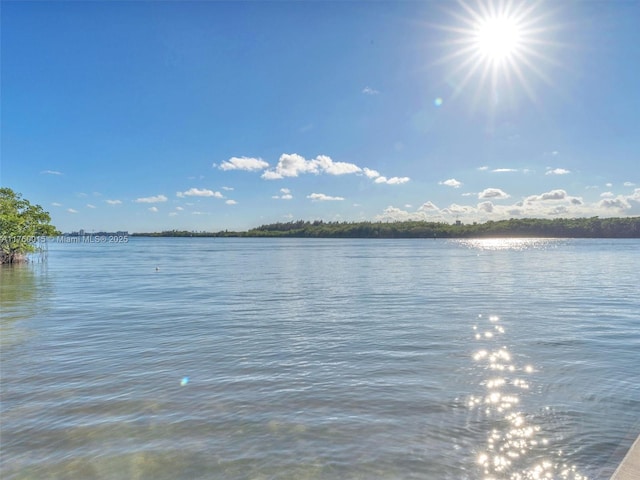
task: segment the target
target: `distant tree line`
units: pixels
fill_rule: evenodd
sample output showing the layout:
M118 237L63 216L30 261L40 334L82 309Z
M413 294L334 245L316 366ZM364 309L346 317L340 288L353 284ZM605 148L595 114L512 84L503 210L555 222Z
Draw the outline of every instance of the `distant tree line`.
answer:
M541 219L535 218L515 219L466 224L461 223L451 224L440 222L412 221L384 222L343 222L305 221L301 220L263 225L244 232L221 231L217 232L194 232L173 230L156 233L133 235L174 237L298 237L321 238L464 238L499 237L539 237L562 238L640 238L640 217L604 218L593 217L589 218L573 218Z

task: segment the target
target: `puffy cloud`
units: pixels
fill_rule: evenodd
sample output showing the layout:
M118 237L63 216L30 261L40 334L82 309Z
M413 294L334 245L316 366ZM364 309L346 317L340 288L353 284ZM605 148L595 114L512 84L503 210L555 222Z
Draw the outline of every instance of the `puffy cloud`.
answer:
M286 177L296 177L304 173L314 173L312 174L326 173L332 175L339 175L357 173L363 170L355 164L344 162L334 162L329 156L323 155L318 155L315 159L307 160L299 154L282 154L274 170L268 170L263 173L262 178L267 180L276 179L280 179Z
M418 212L409 212L396 207L390 206L385 208L382 214L375 216L375 220L389 222L398 221L421 220L425 219L424 213Z
M302 173L318 173L318 166L316 162L312 160L307 161L305 158L297 154L282 154L274 171L272 170L264 172L261 178L268 179L277 179L285 177L296 177Z
M225 171L230 170L237 170L252 171L263 170L269 167L268 163L260 158L244 157L233 157L221 163L218 168Z
M571 173L569 172L571 171L566 169L560 168L556 168L554 169L550 169L546 171L545 175L563 175Z
M455 188L459 188L462 184L463 183L453 178L449 179L446 179L448 180L437 182L441 185L449 186Z
M607 209L622 209L620 210L628 209L631 207L626 198L620 196L616 197L618 198L613 199L609 199L609 198L601 200L597 205L601 207Z
M380 174L378 171L364 167L363 170L364 173L367 177L372 179L380 176Z
M320 193L313 193L309 195L306 197L310 199L313 201L341 201L345 199L342 197L336 197L330 196Z
M228 200L227 200L224 202L228 205L235 205L238 203L234 200L230 199Z
M605 198L612 198L616 196L611 192L604 192L600 194L600 197Z
M156 203L165 202L167 201L167 197L163 195L158 195L156 196L144 197L136 199L135 202L138 203Z
M334 162L330 157L323 155L318 155L314 161L316 162L320 170L332 175L339 175L357 173L363 170L356 165L351 163L345 162Z
M478 209L486 212L489 213L493 212L494 208L494 204L490 201L486 201L478 204L477 207Z
M271 197L274 199L291 200L293 197L290 192L291 191L287 188L281 188L279 192L283 195L275 195Z
M511 196L500 189L494 188L487 188L478 194L478 199L491 199L489 198L498 199L505 199Z
M526 201L529 203L531 202L544 201L550 201L563 200L568 198L567 192L564 190L559 189L555 190L538 195L534 195L527 197Z
M107 201L106 199L106 203L110 205L119 205L123 203L121 202L123 201L115 199L117 200L108 199Z
M429 201L421 205L418 209L418 211L431 212L436 212L439 210L437 206L433 203Z
M567 196L567 192L563 190L559 189L557 190L553 190L549 192L543 193L540 197L540 199L544 201L547 200L561 200L566 198Z
M368 86L362 90L362 92L363 94L368 95L376 95L381 93L379 91Z
M375 178L374 182L377 183L381 184L382 183L392 185L407 183L411 179L408 177L394 177L388 178L384 176L380 176L376 178Z
M192 188L184 192L176 192L176 196L180 198L193 196L198 197L208 197L223 198L223 195L219 192L205 189Z

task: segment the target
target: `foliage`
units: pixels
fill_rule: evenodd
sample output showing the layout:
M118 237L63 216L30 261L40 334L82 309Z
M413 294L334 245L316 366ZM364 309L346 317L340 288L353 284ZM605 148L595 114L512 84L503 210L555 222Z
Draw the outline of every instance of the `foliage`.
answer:
M216 233L177 231L176 230L150 234L136 234L152 236L207 237L302 237L325 238L471 238L494 237L539 237L562 238L640 238L640 217L608 218L591 217L593 218L574 218L542 219L536 218L514 219L471 224L416 221L386 222L326 222L318 220L312 222L300 220L263 225L245 232L237 232L221 231Z
M15 193L12 189L4 187L0 189L0 263L11 263L22 261L26 258L26 254L36 251L36 245L39 239L45 236L55 235L58 233L55 227L50 224L50 215L39 205L33 205L27 200L22 198L21 194Z

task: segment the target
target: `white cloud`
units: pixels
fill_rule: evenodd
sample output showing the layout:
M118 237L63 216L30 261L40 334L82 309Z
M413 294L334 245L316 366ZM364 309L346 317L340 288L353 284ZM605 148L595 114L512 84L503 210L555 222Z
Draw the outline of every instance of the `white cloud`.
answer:
M363 94L368 95L376 95L381 93L379 91L368 86L362 90L362 92Z
M446 179L448 180L437 182L441 185L449 186L455 188L459 188L462 184L463 183L453 178L449 179Z
M228 205L235 205L238 203L234 200L230 199L228 201L227 199L225 203Z
M281 188L280 191L283 195L275 195L271 197L274 199L291 200L293 197L290 192L290 189L286 188Z
M51 205L55 207L61 207L62 205L62 204L57 202L53 202Z
M375 217L375 220L389 222L398 221L421 220L425 219L424 213L418 212L409 212L396 207L390 206L385 208L382 214Z
M334 162L329 156L323 155L318 155L315 159L307 160L299 154L282 154L274 170L268 170L263 173L262 178L267 180L280 179L286 177L295 177L305 173L314 173L312 174L326 173L332 175L339 175L357 173L363 170L355 164L344 162Z
M498 168L491 171L494 173L504 173L515 172L519 171L517 169L507 168Z
M604 192L600 194L600 197L605 198L612 198L616 196L611 192Z
M227 171L228 170L235 170L254 171L263 170L269 167L268 163L260 158L244 157L233 157L228 160L222 162L218 167L219 169Z
M267 179L279 179L285 177L296 177L302 173L318 173L318 164L312 160L307 161L305 158L297 154L282 154L274 170L268 170L263 173L262 178Z
M426 202L418 208L418 211L431 212L435 212L439 210L439 209L435 204L430 201Z
M606 183L605 186L609 188L610 188L614 185L611 183Z
M177 192L176 195L177 197L182 198L186 196L207 197L223 198L223 195L219 192L205 189L192 188L184 192Z
M222 189L226 191L233 191L234 189L233 187L223 186Z
M122 204L122 201L120 200L113 200L109 199L105 201L107 202L106 203L110 205L118 205Z
M136 199L135 202L138 203L156 203L165 202L168 200L166 196L162 195L158 195L156 196L144 197Z
M627 181L628 182L624 182L623 186L627 187L631 187L635 186L635 183Z
M364 167L363 170L364 173L367 177L372 179L380 176L380 174L378 171Z
M571 173L569 172L571 171L566 169L560 168L556 168L554 169L550 169L546 171L545 175L563 175Z
M62 175L62 173L58 171L50 170L44 170L40 172L41 174L54 175Z
M618 209L623 210L628 209L631 207L626 198L620 196L616 197L618 198L612 199L604 199L599 202L598 205L599 206L606 209Z
M78 213L78 211L72 208L68 208L67 211L68 212L73 214Z
M374 182L380 184L386 184L393 185L402 184L406 183L410 181L410 177L394 177L388 178L384 176L380 176L376 178L375 178Z
M176 212L169 212L168 216L174 217L172 216L176 216L179 214Z
M494 208L494 204L490 201L486 201L484 202L478 203L477 207L478 209L489 213L493 212Z
M498 199L505 199L511 196L500 189L494 188L487 188L478 194L478 199L487 199L491 198Z
M148 208L148 210L155 213L159 211L157 207L153 206L153 207Z
M184 209L183 207L179 206L178 206L174 209L178 211L183 211Z
M481 166L476 169L480 171L485 171L489 169L489 167L487 166Z
M323 155L318 155L314 161L318 164L320 170L332 175L339 175L357 173L363 170L356 165L351 163L345 162L334 162L330 157Z
M309 195L306 197L310 199L313 201L341 201L345 199L342 197L336 197L330 196L320 193L313 193Z
M397 185L406 183L410 181L410 177L392 177L388 179L386 183L392 185Z
M89 208L93 209L98 208L95 205L91 204L87 204L86 207Z

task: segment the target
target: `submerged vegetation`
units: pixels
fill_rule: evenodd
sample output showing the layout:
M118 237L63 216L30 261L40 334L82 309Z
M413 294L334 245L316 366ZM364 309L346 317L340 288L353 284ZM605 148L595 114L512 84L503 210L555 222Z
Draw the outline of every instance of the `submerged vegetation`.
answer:
M301 220L263 225L245 232L222 231L213 233L171 230L158 233L134 234L140 236L185 237L300 237L323 238L467 238L490 237L539 237L562 238L640 238L640 217L606 218L593 217L591 218L576 218L540 219L534 218L505 220L471 224L417 221L383 222L343 222L305 221Z
M40 205L33 205L27 200L22 198L21 194L14 192L11 188L2 187L0 191L0 264L7 264L23 262L27 260L27 254L37 252L37 245L41 239L47 236L56 235L59 231L50 223L51 219L48 212L44 211Z

